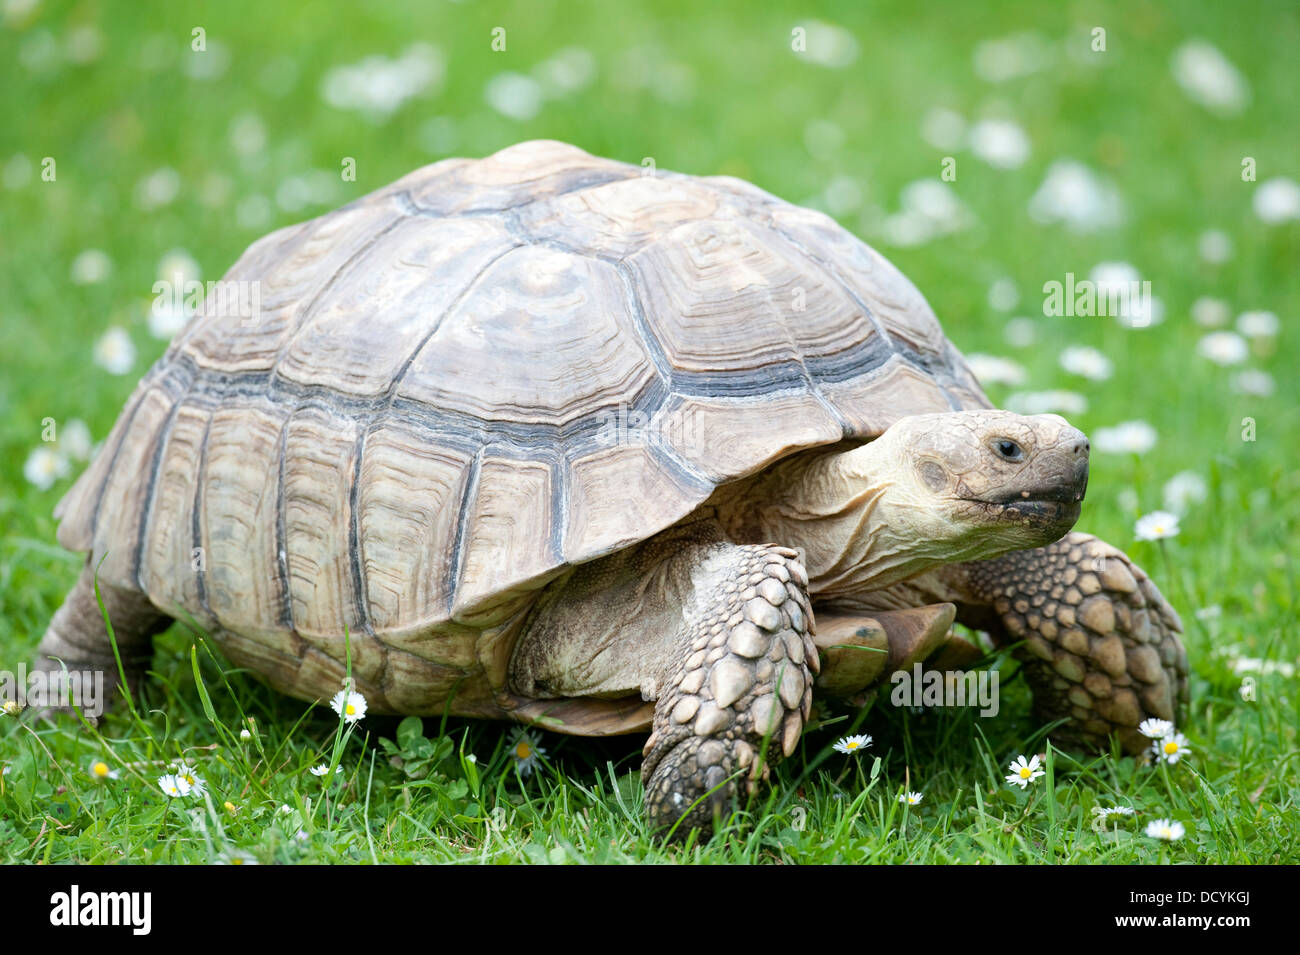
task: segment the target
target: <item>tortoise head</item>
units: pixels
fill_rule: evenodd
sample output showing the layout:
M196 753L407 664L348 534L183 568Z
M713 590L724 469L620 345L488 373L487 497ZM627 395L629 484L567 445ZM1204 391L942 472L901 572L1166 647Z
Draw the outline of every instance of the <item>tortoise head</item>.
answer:
M938 519L949 527L948 536L986 538L992 553L1042 546L1062 537L1076 522L1087 485L1089 442L1084 434L1057 415L1024 416L998 409L909 416L900 420L872 445L874 454L886 454L893 460L893 504L920 509L928 515L917 522L929 529Z

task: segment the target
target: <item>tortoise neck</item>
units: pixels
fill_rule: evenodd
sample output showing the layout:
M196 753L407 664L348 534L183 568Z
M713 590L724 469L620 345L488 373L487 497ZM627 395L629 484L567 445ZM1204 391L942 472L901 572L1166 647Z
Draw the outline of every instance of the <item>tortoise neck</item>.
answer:
M800 550L805 558L811 593L826 599L873 590L898 582L948 559L919 540L913 514L922 503L911 495L889 446L879 440L856 448L807 453L782 461L738 487L717 509L720 522L732 540L756 543L775 543Z

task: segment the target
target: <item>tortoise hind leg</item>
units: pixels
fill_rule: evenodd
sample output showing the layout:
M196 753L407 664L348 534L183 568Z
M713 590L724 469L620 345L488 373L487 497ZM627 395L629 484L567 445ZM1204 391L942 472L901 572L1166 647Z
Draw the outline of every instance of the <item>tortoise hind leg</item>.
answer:
M51 674L67 669L70 676L77 672L84 685L114 688L119 682L118 667L95 593L94 569L88 560L73 588L53 618L39 646L35 669ZM162 614L138 591L113 586L101 580L99 584L100 594L110 621L128 683L134 692L151 660L153 636L170 624L170 618ZM107 700L99 699L86 708L88 716L99 716L91 708L101 711ZM57 701L51 701L49 709L63 709ZM110 698L114 695L111 689L105 695Z
M818 626L814 641L820 653L821 671L816 680L816 688L832 696L851 697L884 680L892 672L910 669L915 662L933 660L952 644L966 644L950 632L956 614L954 605L946 602L926 606L866 613L843 612L833 608L817 608ZM978 650L973 657L956 654L945 654L954 669L965 659L978 659Z

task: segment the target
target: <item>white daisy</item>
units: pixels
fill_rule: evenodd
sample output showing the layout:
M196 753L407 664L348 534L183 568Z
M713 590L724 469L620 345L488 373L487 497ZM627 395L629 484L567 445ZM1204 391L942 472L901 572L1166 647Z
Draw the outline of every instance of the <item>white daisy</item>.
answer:
M1221 264L1230 258L1232 251L1232 243L1230 237L1224 232L1220 230L1207 230L1201 234L1198 240L1198 251L1202 259L1210 264Z
M1107 302L1107 311L1114 309L1111 316L1127 327L1148 327L1163 321L1164 307L1160 299L1147 293L1147 286L1143 284L1138 269L1129 263L1120 261L1099 262L1091 271L1088 278L1095 284L1098 302Z
M1108 297L1112 291L1119 292L1127 292L1136 283L1140 283L1141 278L1139 270L1130 263L1122 261L1104 261L1096 264L1089 273L1089 278L1095 285L1098 298Z
M973 51L972 64L975 74L987 82L999 83L1036 72L1050 66L1053 60L1053 46L1050 40L1041 34L1033 31L1023 31L981 41Z
M1124 220L1124 207L1120 192L1113 183L1100 177L1084 164L1068 159L1060 159L1052 163L1043 182L1030 200L1028 213L1035 221L1045 224L1060 222L1072 231L1087 232L1116 225Z
M1162 739L1175 731L1175 726L1171 721L1153 718L1149 718L1142 721L1138 728L1140 733L1152 739Z
M1195 300L1191 307L1191 314L1193 319L1197 324L1207 327L1217 327L1226 324L1230 317L1230 308L1227 302L1221 299L1203 296Z
M1240 364L1245 361L1249 354L1249 348L1244 338L1232 331L1216 331L1205 335L1198 344L1198 352L1204 357L1220 365Z
M325 101L336 108L359 111L374 121L382 121L412 98L440 84L445 74L445 60L440 51L427 43L415 43L396 59L374 54L352 64L334 67L327 71L320 85L320 94Z
M959 148L965 136L966 126L964 118L953 110L937 106L928 111L922 121L921 134L924 140L935 148L951 151Z
M863 190L859 181L850 176L833 176L828 182L821 196L821 207L832 216L839 217L847 215L860 207L863 199Z
M534 118L541 109L544 99L543 87L530 76L507 70L491 78L485 88L484 95L488 104L499 113L509 118L522 121Z
M588 86L595 78L597 67L596 57L587 49L575 46L563 48L551 57L534 67L533 74L542 85L546 95L553 97L578 91Z
M81 461L89 460L93 450L93 440L88 426L82 419L70 419L60 427L57 445L60 450L65 452L70 458Z
M907 184L900 192L900 212L887 217L882 224L883 235L890 243L901 246L915 246L941 236L951 234L967 228L976 220L949 184L936 179L921 179Z
M1293 677L1296 671L1294 664L1285 661L1267 660L1249 657L1238 657L1230 661L1231 668L1236 674L1258 673L1262 675L1279 674L1287 678Z
M1185 755L1190 753L1189 741L1181 734L1176 732L1152 744L1152 753L1158 760L1171 764L1175 764Z
M162 340L169 340L182 330L194 313L184 301L178 302L169 299L163 300L159 299L152 303L148 316L148 325L151 335Z
M182 183L180 175L174 168L163 167L151 172L137 182L135 195L137 204L144 209L151 209L167 205L175 199L179 193Z
M511 746L510 752L520 776L527 776L535 769L540 762L540 757L545 756L545 749L539 746L535 737L526 730L520 729L517 734L515 739Z
M1008 395L1003 403L1006 409L1025 415L1052 413L1074 416L1085 414L1088 409L1088 402L1085 396L1076 392L1064 390L1014 392Z
M1182 838L1186 832L1182 823L1166 819L1154 819L1147 826L1145 832L1148 837L1166 841L1175 841Z
M158 784L164 793L171 798L176 798L188 795L190 791L190 785L184 780L173 774L170 774L159 777Z
M1217 47L1204 39L1194 39L1186 42L1177 49L1172 60L1172 71L1175 79L1190 99L1212 111L1223 114L1239 113L1250 100L1250 88L1245 78Z
M1257 369L1245 369L1235 375L1230 383L1233 391L1238 393L1266 397L1272 395L1275 389L1275 384L1271 375L1267 372Z
M856 752L871 745L873 741L871 735L860 734L844 737L837 741L833 746L834 750L843 754L849 755L856 754Z
M88 774L96 781L117 780L120 775L120 771L111 769L107 763L101 760L98 760L91 763L88 769Z
M218 857L217 865L259 865L257 859L251 854L242 850L231 850Z
M186 794L201 796L205 790L205 781L198 776L195 768L182 762L174 768L174 778L185 787Z
M1142 454L1155 446L1158 436L1154 427L1141 419L1122 423L1113 427L1097 429L1093 435L1093 446L1097 451L1105 453L1129 453Z
M1131 816L1135 814L1135 809L1125 806L1114 806L1110 807L1094 806L1091 811L1095 815L1102 818L1107 818L1111 816Z
M1015 386L1022 385L1027 379L1027 373L1023 366L1009 359L997 356L980 353L973 353L967 356L967 361L973 374L983 384L1001 384Z
M166 252L161 258L157 266L157 279L165 281L173 282L183 290L186 284L192 281L198 281L201 276L201 271L197 262L191 254L183 248L175 248Z
M94 345L94 361L111 374L122 375L129 373L136 360L135 347L129 335L124 329L115 326L109 328Z
M1046 773L1040 768L1040 761L1038 756L1034 755L1027 762L1024 755L1020 755L1009 766L1011 774L1006 777L1007 784L1020 786L1023 790L1032 782Z
M312 205L322 205L331 203L339 182L338 175L322 169L311 169L303 173L289 176L280 183L275 192L275 201L280 208L294 214Z
M1036 342L1038 330L1036 323L1030 318L1020 316L1009 319L1003 329L1003 335L1006 342L1013 347L1028 347Z
M239 737L241 741L247 741L252 739L252 734L249 729L245 728L240 730Z
M1030 152L1030 142L1023 128L1011 120L990 119L977 122L970 130L969 143L973 153L992 167L1007 169L1019 167L1028 159Z
M1277 177L1259 184L1253 195L1252 204L1257 217L1268 224L1277 224L1300 218L1300 185L1293 180L1285 177Z
M1135 525L1135 535L1137 540L1155 540L1177 536L1179 532L1179 519L1177 515L1163 511L1154 511L1140 517Z
M1001 278L988 287L988 308L996 308L998 312L1010 312L1021 300L1021 293L1010 278Z
M897 798L899 802L911 806L919 805L922 801L923 797L923 793L910 791L905 793L900 793Z
M363 695L346 687L331 698L330 707L347 722L354 723L366 716L367 704Z
M71 267L71 281L76 285L96 284L105 280L110 274L112 270L112 263L107 253L98 249L88 249L79 254L74 260Z
M15 700L6 700L0 707L0 713L9 716L17 716L22 712L23 706Z
M859 53L859 44L853 33L842 27L832 23L814 19L802 20L798 25L803 29L805 41L801 49L795 49L796 54L802 58L823 67L839 69L849 66L856 60Z
M228 130L229 141L234 151L243 156L256 155L264 150L267 139L266 125L256 113L247 112L239 115L232 120Z
M70 473L67 458L50 446L39 446L30 453L24 465L24 476L28 482L41 490L47 490L58 480Z
M321 764L308 769L311 774L318 777L322 777L328 774L329 770L328 764ZM336 775L343 772L343 766L337 766L334 771Z
M1069 373L1096 381L1104 381L1113 375L1113 364L1110 359L1097 349L1085 346L1071 346L1062 351L1059 361L1062 368Z
M1182 471L1170 478L1163 486L1163 495L1165 506L1169 511L1179 514L1185 513L1191 505L1205 500L1209 490L1204 479L1194 471Z
M1275 337L1279 334L1280 322L1277 315L1270 311L1255 310L1241 313L1237 319L1236 326L1239 333L1248 338L1270 338Z

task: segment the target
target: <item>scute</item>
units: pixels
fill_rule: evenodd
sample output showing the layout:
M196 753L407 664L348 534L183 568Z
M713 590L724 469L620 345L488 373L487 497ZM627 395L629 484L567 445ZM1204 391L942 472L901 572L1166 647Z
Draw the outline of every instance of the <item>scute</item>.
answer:
M918 291L888 262L823 215L795 208L751 185L722 177L696 178L598 159L564 143L523 143L478 161L449 160L426 167L333 213L254 242L226 279L259 284L260 315L199 314L141 383L99 456L60 504L60 540L69 548L110 553L102 571L116 583L140 587L163 609L190 615L234 635L231 652L299 695L315 692L341 673L344 629L352 635L355 673L392 703L435 695L476 669L499 670L506 654L495 631L476 652L474 635L504 623L564 569L645 539L689 514L717 488L797 451L850 438L870 439L902 415L989 404Z

